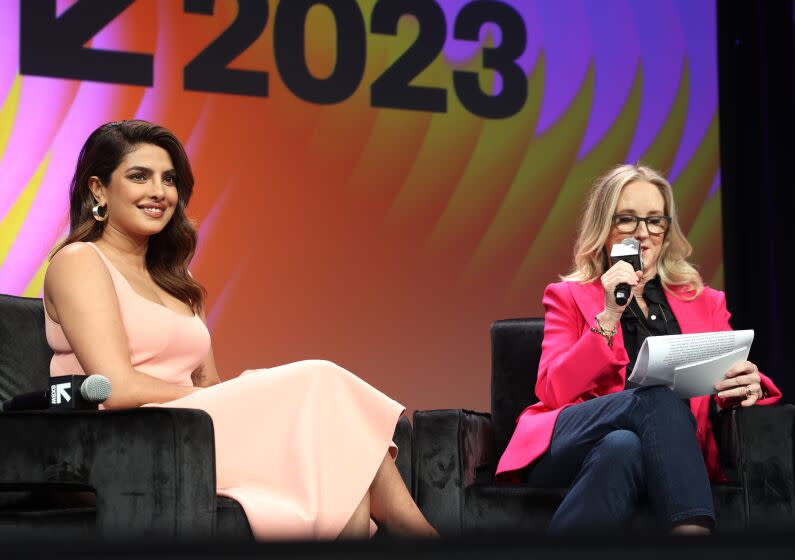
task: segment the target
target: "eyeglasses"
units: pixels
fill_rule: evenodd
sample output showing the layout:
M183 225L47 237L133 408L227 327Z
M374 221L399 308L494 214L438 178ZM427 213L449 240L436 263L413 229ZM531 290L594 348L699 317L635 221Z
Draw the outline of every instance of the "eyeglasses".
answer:
M656 235L664 234L670 226L672 220L670 216L658 215L649 216L644 218L629 214L619 214L614 216L612 221L617 230L622 233L634 233L637 229L640 222L644 222L649 233Z

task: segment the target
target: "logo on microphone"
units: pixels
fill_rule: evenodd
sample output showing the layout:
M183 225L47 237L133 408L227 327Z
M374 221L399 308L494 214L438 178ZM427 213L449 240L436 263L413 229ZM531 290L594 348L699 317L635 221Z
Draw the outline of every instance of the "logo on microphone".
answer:
M64 383L53 384L51 387L51 404L59 404L71 401L71 396L69 390L71 387L71 382Z

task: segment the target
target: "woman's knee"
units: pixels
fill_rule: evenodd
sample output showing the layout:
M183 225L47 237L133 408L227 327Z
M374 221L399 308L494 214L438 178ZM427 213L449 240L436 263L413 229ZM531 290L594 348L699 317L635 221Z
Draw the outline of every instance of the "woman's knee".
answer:
M640 461L642 456L641 441L637 434L633 431L620 429L621 430L615 430L605 435L599 443L599 449L600 453L606 460L613 461L635 463Z
M661 430L667 430L682 434L692 431L694 434L697 427L697 422L687 402L678 396L670 389L664 386L657 386L642 389L636 392L644 418L641 422L650 422L655 425Z
M636 397L643 403L647 405L652 410L663 414L684 415L692 418L692 414L685 400L681 398L672 390L665 386L654 386L638 389L635 393Z
M310 368L319 371L331 371L337 369L341 369L338 365L333 362L329 360L321 359L305 359L307 360L302 360L297 363L304 367Z
M636 433L629 430L615 430L604 436L597 445L594 457L603 468L614 473L623 477L628 476L640 481L643 471L643 466L641 440Z
M319 380L325 382L339 380L343 380L347 381L352 375L349 371L333 362L328 360L320 359L311 359L298 362L302 370L306 371L313 379Z

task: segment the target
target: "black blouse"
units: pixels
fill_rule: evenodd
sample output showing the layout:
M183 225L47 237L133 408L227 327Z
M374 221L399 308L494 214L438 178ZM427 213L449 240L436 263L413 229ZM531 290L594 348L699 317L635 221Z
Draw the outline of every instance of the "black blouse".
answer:
M628 378L632 371L640 349L645 339L650 336L681 334L681 328L667 301L659 276L648 281L644 287L643 298L646 302L649 309L649 315L646 319L634 297L625 309L620 320L623 334L625 348L629 357L629 361L626 371ZM634 384L627 382L627 388L632 388Z

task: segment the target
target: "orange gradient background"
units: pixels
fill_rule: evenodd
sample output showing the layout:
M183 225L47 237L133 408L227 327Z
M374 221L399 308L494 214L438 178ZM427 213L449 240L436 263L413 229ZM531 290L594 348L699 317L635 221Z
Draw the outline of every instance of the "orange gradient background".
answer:
M33 234L44 242L24 256L36 264L17 292L38 296L49 249L65 233L68 183L74 168L54 161L75 161L80 143L59 141L65 130L83 139L102 122L137 117L157 122L173 130L186 144L197 181L189 212L200 230L200 244L191 271L208 289L207 307L216 359L223 379L250 368L264 368L307 358L325 358L341 364L411 409L461 407L488 411L490 369L489 324L499 318L542 315L540 300L544 286L567 270L583 195L596 175L627 157L641 107L645 71L639 64L613 124L585 155L579 152L589 115L594 111L595 69L590 63L566 112L543 131L536 131L548 68L541 48L528 75L529 97L520 113L508 119L488 120L472 115L460 103L452 87L451 70L465 68L476 70L489 88L494 74L482 70L479 50L468 60L453 63L441 54L413 83L447 88L447 114L371 108L369 85L415 41L417 22L403 17L396 38L368 32L373 2L359 1L368 30L365 77L352 97L336 105L313 105L294 96L281 82L273 55L273 20L277 2L271 2L271 16L264 32L230 67L269 72L268 98L184 91L182 68L233 22L237 2L217 0L214 16L184 14L181 1L138 0L92 40L92 46L155 54L153 88L17 76L8 90L0 90L0 162L11 166L25 121L24 100L30 84L50 80L58 92L44 105L50 129L38 130L44 139L32 148L39 164L24 171L25 181L1 186L15 191L0 215L0 275L24 274L2 260ZM674 181L684 229L696 249L694 257L708 283L722 287L718 174L717 112ZM686 59L666 118L641 159L664 171L672 168L690 109L691 77ZM327 8L312 8L307 23L307 62L314 76L328 76L335 64L335 22ZM50 202L47 227L26 231L44 198ZM89 92L106 100L102 107L91 107ZM58 2L61 11L72 2ZM496 41L487 32L484 43Z

